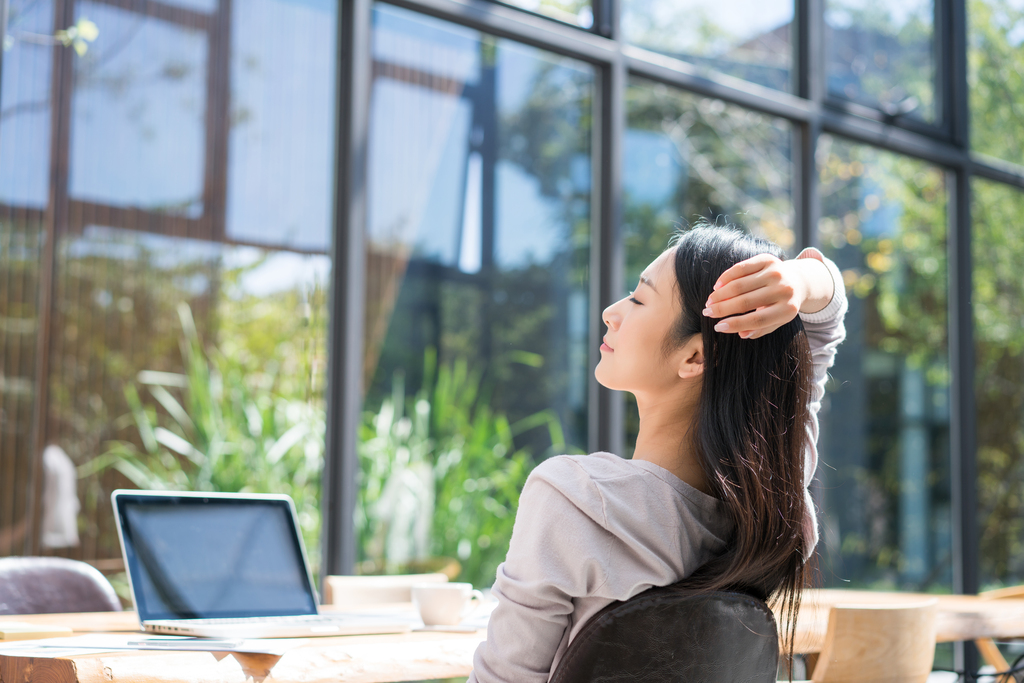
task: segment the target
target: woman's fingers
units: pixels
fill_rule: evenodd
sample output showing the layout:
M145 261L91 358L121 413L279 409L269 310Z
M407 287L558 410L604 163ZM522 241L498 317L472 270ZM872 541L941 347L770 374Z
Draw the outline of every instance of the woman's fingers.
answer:
M776 263L782 263L779 259L769 254L760 254L736 264L723 272L716 282L713 288L717 294L717 292L731 282L758 272Z
M795 304L795 289L787 283L781 282L756 287L739 294L717 302L710 298L703 311L708 317L722 318L745 313L756 309L773 305L778 303ZM795 316L797 307L793 306Z
M770 333L792 320L794 315L790 306L782 304L778 304L758 309L745 314L726 318L717 322L715 326L716 331L727 333L735 333L745 338L756 338Z
M761 288L778 284L783 281L782 262L767 254L757 256L737 264L724 272L715 285L715 289L710 295L707 303L711 305L729 300Z

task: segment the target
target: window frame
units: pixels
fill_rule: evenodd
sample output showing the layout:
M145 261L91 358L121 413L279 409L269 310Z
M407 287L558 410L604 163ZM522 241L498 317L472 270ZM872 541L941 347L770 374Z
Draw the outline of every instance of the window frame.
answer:
M954 591L974 594L979 587L977 528L973 323L971 311L971 177L978 176L1024 190L1024 167L971 152L968 119L966 0L935 0L936 123L890 118L877 110L837 100L826 92L823 65L824 0L794 0L793 93L776 91L727 76L701 74L690 64L624 43L619 28L620 3L615 0L594 0L594 28L586 30L507 5L485 0L375 0L591 63L597 71L594 138L591 280L591 342L597 342L602 332L600 312L621 292L624 262L620 230L626 80L635 76L789 120L794 125L793 170L795 225L799 246L815 246L819 209L815 155L818 138L825 133L909 156L942 167L948 175L949 335L951 370L951 471L954 479L953 502ZM362 340L363 270L359 260L365 216L365 165L372 0L343 0L339 20L339 103L335 240L334 323L331 330L328 410L339 419L329 421L324 498L325 573L349 573L353 568L355 540L350 522L355 498L355 421L360 410L359 363ZM622 452L623 402L591 378L589 449ZM958 653L958 666L971 662L969 649ZM591 362L596 363L596 343L592 343Z

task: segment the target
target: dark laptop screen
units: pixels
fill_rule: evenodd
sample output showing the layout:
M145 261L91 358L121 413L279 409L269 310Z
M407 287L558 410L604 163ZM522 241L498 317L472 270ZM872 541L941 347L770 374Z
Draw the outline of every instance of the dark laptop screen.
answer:
M290 505L286 499L272 499L131 495L116 495L124 547L140 619L236 617L316 614L317 607L299 542Z

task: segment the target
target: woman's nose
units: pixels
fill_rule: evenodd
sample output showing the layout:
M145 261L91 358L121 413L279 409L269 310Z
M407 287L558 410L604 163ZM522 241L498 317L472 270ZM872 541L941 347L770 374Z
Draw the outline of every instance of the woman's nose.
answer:
M617 304L622 302L617 302L609 306L602 312L602 320L607 327L612 330L617 330L621 321L621 315L616 311Z

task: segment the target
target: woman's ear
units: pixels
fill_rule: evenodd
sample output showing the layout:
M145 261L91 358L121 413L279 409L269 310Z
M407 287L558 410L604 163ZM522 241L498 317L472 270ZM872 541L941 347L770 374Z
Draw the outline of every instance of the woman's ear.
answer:
M694 334L683 346L680 350L679 359L678 376L683 379L693 379L701 376L704 369L704 357L703 340L701 334Z

